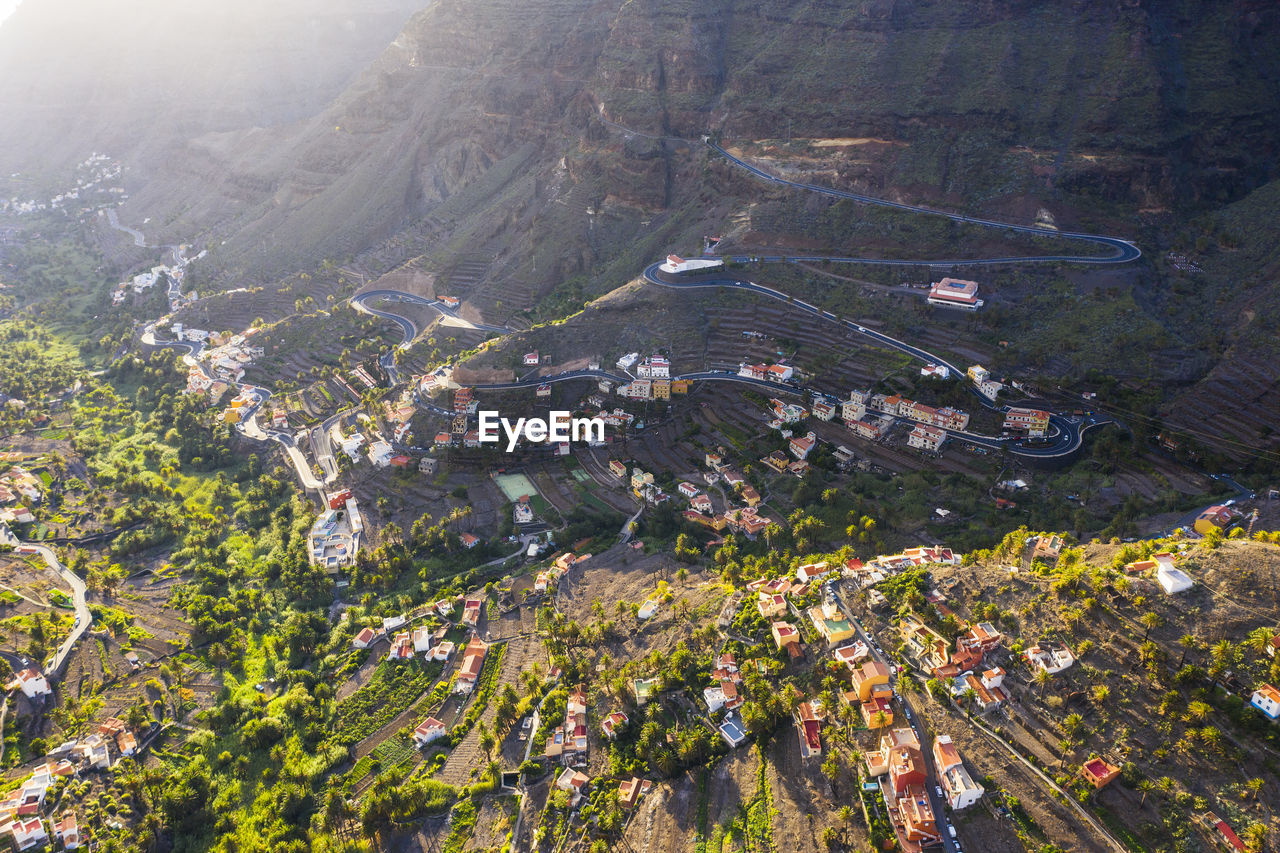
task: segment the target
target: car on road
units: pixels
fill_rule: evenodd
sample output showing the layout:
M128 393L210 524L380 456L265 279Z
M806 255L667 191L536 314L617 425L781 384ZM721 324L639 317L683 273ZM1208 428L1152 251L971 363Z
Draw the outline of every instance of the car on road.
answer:
M941 787L939 786L935 786L935 791L938 797L941 798L943 797L943 793Z

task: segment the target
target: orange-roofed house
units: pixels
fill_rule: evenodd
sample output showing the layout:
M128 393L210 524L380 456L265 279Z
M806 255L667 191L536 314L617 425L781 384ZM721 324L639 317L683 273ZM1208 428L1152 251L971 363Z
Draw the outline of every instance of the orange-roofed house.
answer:
M852 683L860 701L865 702L871 698L877 686L888 686L890 677L890 671L887 665L877 660L870 660L852 672Z
M860 711L865 725L870 729L879 729L893 724L894 718L891 701L891 693L875 693L868 700L861 702Z
M614 740L619 729L626 725L628 718L625 713L615 711L608 715L601 723L601 728L607 739Z
M981 647L984 653L990 653L999 646L1003 638L1001 633L991 622L982 622L970 626L969 637Z
M1120 775L1121 771L1119 767L1115 766L1100 758L1093 758L1082 765L1081 772L1082 777L1096 789L1100 789L1109 784Z
M779 650L791 646L800 644L800 636L798 631L792 624L782 621L772 623L771 632L776 645Z
M924 758L919 748L914 746L905 745L892 748L889 760L889 774L892 790L896 793L901 793L913 786L921 786L925 783L926 777Z
M957 748L949 735L940 735L934 738L933 754L938 773L942 773L953 767L959 766L962 762Z
M784 615L787 610L787 605L785 597L779 594L769 595L762 592L758 596L757 607L762 617L767 618L775 618Z
M922 784L909 789L898 801L898 808L902 823L902 833L908 842L933 842L939 839L937 824L928 798Z
M429 717L414 729L412 736L416 746L421 747L445 736L446 732L446 727L444 723L435 717Z
M82 847L83 841L78 825L77 819L74 813L69 813L53 824L54 831L56 836L62 844L65 850L74 850Z
M1208 535L1211 530L1225 531L1240 515L1237 511L1230 507L1223 505L1217 505L1206 508L1194 521L1194 530L1203 536Z
M1251 698L1251 704L1273 721L1280 717L1280 690L1270 684L1263 684L1254 691Z
M652 783L648 780L644 780L636 777L619 782L618 795L618 803L624 808L630 809L634 807L642 796L650 790Z
M488 646L477 637L472 639L464 651L463 662L455 679L454 693L470 693L474 688L483 667L483 662Z
M808 758L821 755L822 750L820 737L821 717L810 701L800 702L795 714L802 758Z
M898 748L909 746L919 750L919 741L911 728L901 728L891 730L881 736L878 750L867 752L862 755L869 775L873 777L884 775L889 771L890 762L893 751Z

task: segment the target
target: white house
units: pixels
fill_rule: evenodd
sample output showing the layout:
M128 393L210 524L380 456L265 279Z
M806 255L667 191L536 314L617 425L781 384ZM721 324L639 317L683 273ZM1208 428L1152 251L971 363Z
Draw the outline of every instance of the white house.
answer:
M429 651L432 644L433 637L433 633L430 628L424 626L414 629L412 636L413 644L415 653L423 653Z
M661 271L668 274L691 273L702 272L718 268L723 266L723 260L706 258L686 259L674 254L669 254L664 262L660 267Z
M1183 592L1190 588L1193 584L1191 578L1181 571L1175 568L1166 568L1162 566L1157 569L1157 580L1166 593L1171 595Z
M985 792L983 787L974 781L966 769L961 765L949 769L941 774L942 787L948 804L953 811L959 811L979 801Z
M908 437L908 446L928 452L937 452L946 440L947 435L945 431L939 428L918 423L912 430Z
M714 713L722 708L726 701L726 696L721 686L717 685L704 689L703 694L704 700L707 704L709 713Z
M51 694L50 686L45 676L39 671L32 668L21 670L15 677L15 681L8 684L7 689L20 688L25 696L32 698Z
M1031 666L1043 669L1051 674L1055 674L1070 667L1075 661L1074 655L1069 648L1064 647L1060 649L1043 649L1038 645L1032 647L1025 652L1026 659Z
M945 365L931 363L920 369L920 375L927 378L948 379L950 375L950 369Z
M380 439L370 445L367 452L369 460L375 467L382 468L388 467L394 452L392 446L383 439Z
M353 639L352 644L354 648L361 649L366 649L375 641L379 634L369 627L364 627Z
M340 438L339 443L341 450L345 454L354 462L358 460L359 450L366 440L362 433L356 432L349 436Z
M1252 694L1251 703L1273 721L1280 717L1280 691L1275 686L1268 684L1263 684Z
M0 828L0 832L11 834L13 838L13 842L17 850L24 851L47 842L48 836L43 823L39 817L32 817L25 820L15 820L6 827Z
M834 571L826 561L817 563L801 565L797 570L796 575L798 579L801 583L809 583L827 575Z
M641 620L646 620L653 617L657 612L659 605L657 601L650 599L644 602L637 612L637 618Z
M415 743L418 747L423 747L445 736L446 732L445 724L434 717L429 717L414 729L412 736Z

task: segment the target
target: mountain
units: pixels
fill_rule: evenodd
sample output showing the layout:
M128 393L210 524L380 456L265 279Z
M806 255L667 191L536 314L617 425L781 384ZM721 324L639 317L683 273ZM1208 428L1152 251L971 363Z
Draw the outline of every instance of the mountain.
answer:
M21 4L0 29L0 170L7 177L15 171L59 179L68 167L96 150L124 159L143 178L170 145L207 132L275 125L307 117L332 101L399 31L420 0L275 0L269 3L235 0L212 3L167 3L160 0L40 0Z
M619 132L602 118L651 136L697 137L710 129L731 143L816 140L808 151L833 182L878 194L1028 219L1046 207L1065 225L1121 225L1134 236L1162 213L1204 210L1237 199L1274 176L1280 121L1280 50L1272 37L1280 10L1260 0L1155 2L836 2L768 4L635 0L616 8L585 0L534 2L441 0L415 15L391 45L321 114L290 126L204 135L167 160L134 209L168 205L180 228L216 228L228 240L221 262L227 269L271 275L331 257L348 257L393 238L404 244L387 257L398 261L428 247L437 253L463 229L470 247L500 233L491 276L518 278L534 293L578 272L597 274L635 242L641 220L658 230L664 216L701 216L712 196L759 197L761 187L708 170L702 149ZM556 239L558 263L528 264L534 244ZM578 215L540 235L538 221L566 219L554 204ZM600 224L621 229L626 239L600 241ZM587 207L604 219L588 223Z

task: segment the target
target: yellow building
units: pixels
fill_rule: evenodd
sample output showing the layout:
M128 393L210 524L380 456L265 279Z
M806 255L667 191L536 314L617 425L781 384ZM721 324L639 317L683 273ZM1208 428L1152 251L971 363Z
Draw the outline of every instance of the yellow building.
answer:
M852 678L852 683L860 702L868 702L876 691L875 688L880 685L888 686L889 682L890 670L884 663L877 661L868 661L858 669L853 671Z
M800 643L800 636L798 631L792 624L782 621L772 623L771 632L777 647L780 650L788 646Z
M656 400L669 400L671 395L671 381L666 379L654 379L651 388L652 394L652 398Z
M674 394L687 394L692 383L692 380L684 379L671 380L670 391Z
M1236 511L1224 505L1207 507L1196 519L1194 525L1195 531L1203 536L1208 534L1212 529L1222 531L1229 527L1238 515Z

